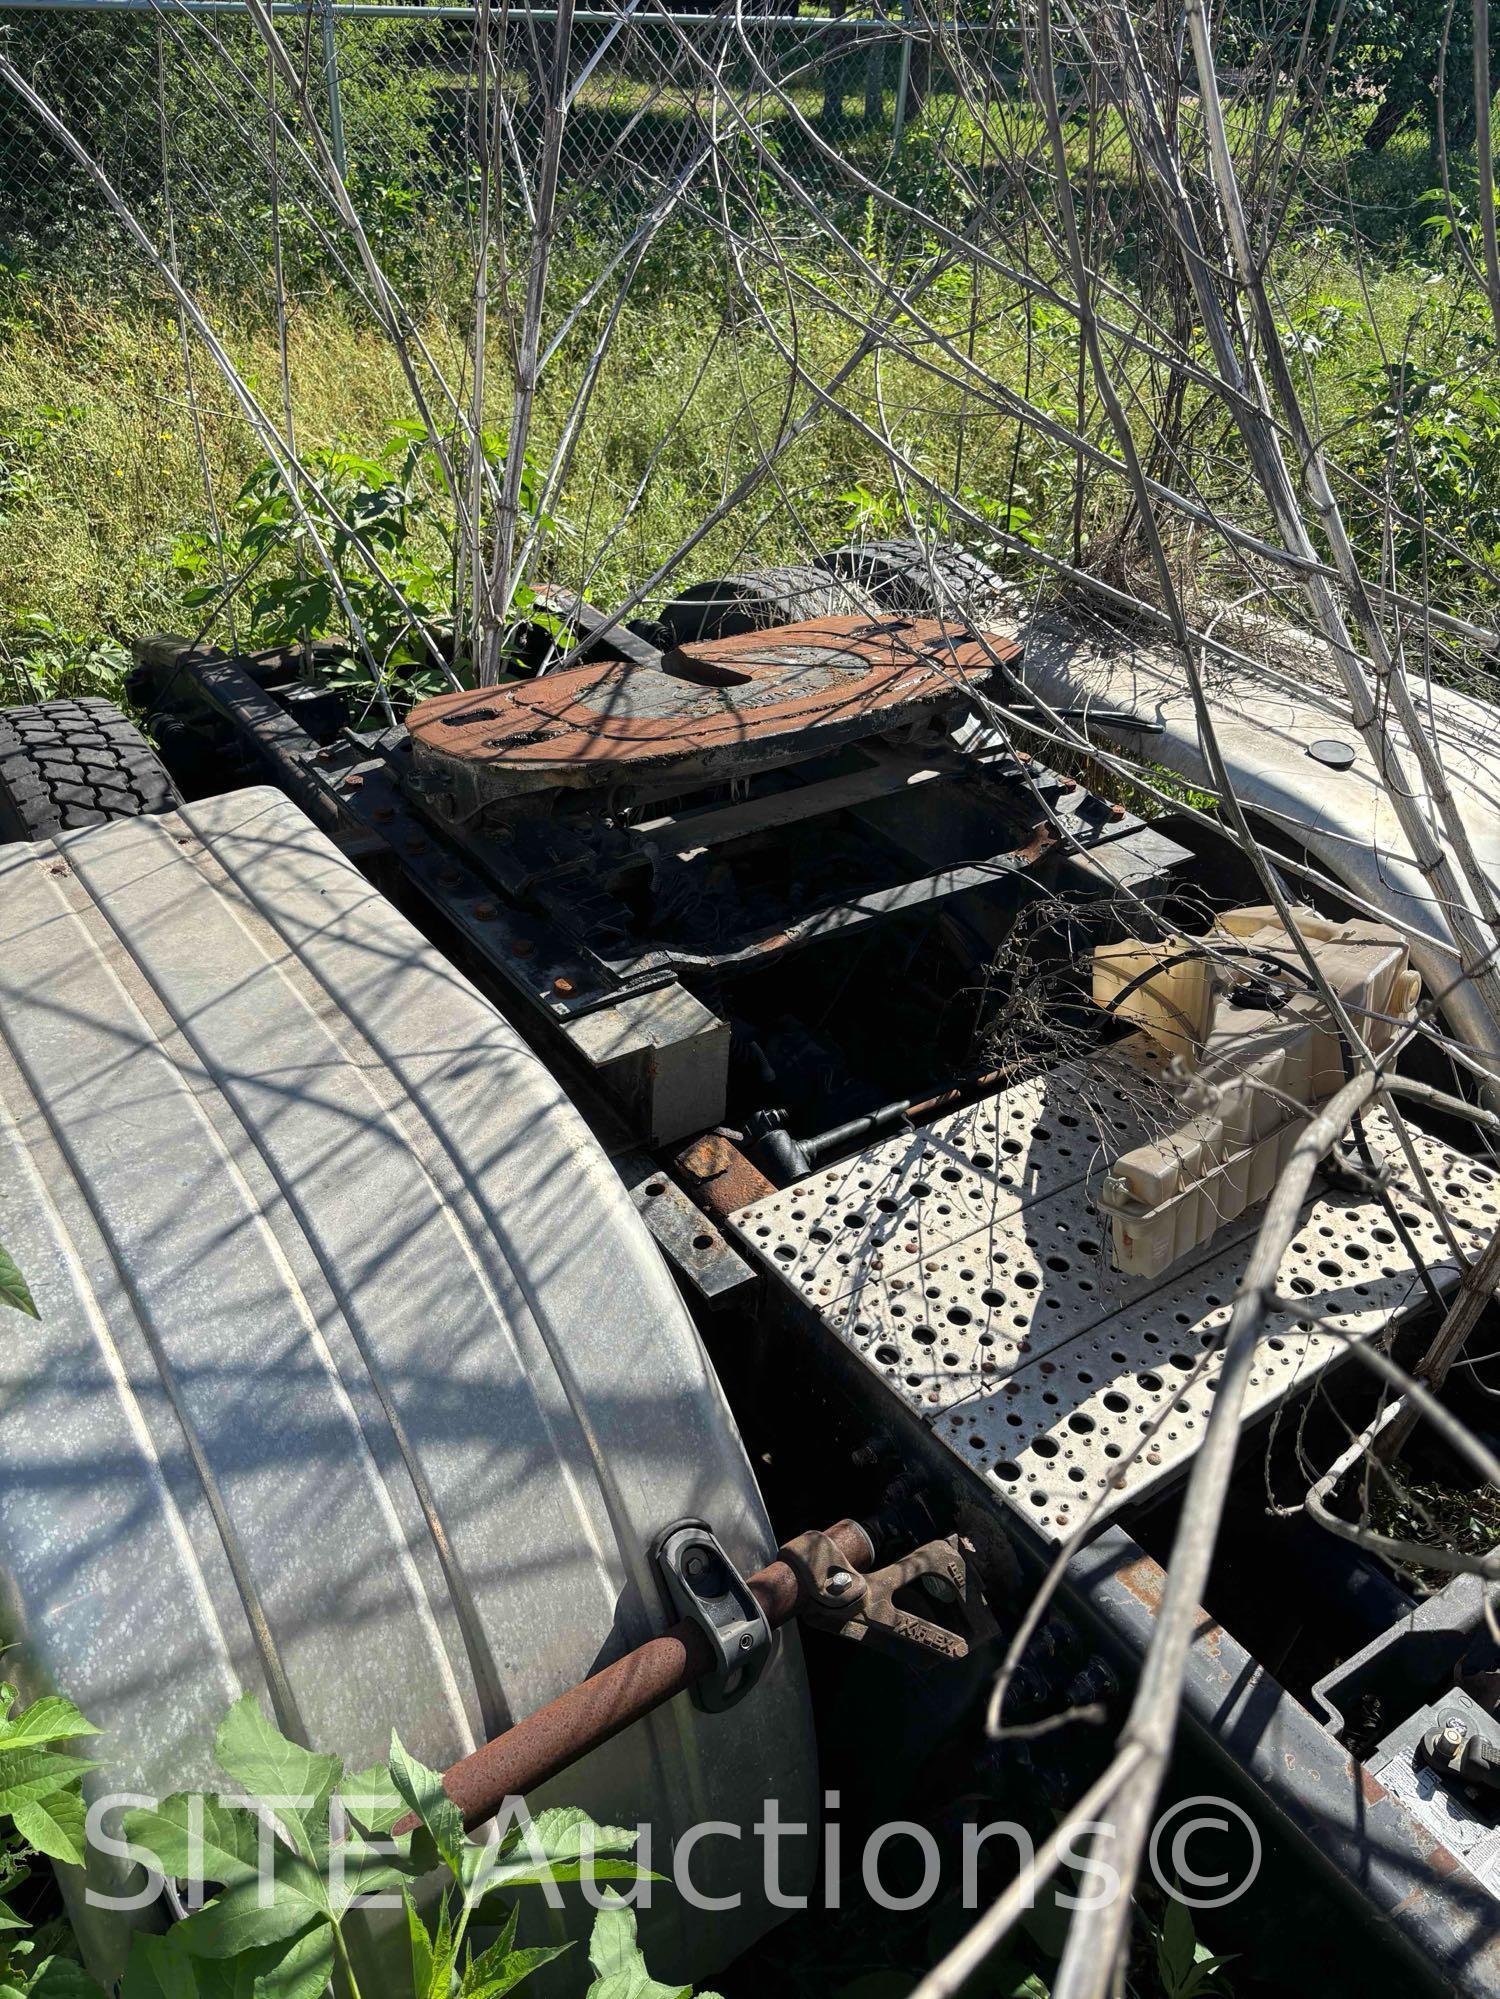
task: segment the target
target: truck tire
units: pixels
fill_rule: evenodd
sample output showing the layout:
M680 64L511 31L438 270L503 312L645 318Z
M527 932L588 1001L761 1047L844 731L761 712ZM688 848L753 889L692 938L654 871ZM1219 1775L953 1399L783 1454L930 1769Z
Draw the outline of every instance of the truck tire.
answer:
M676 645L741 635L752 631L824 617L879 615L875 599L858 583L813 565L795 565L744 573L694 584L665 607L661 617Z
M66 831L168 811L180 803L180 796L151 744L117 707L101 698L61 699L0 711L0 842L48 839Z
M818 558L819 567L869 592L882 610L907 614L988 617L999 614L1014 597L1014 589L984 560L958 547L929 547L912 537L848 544Z

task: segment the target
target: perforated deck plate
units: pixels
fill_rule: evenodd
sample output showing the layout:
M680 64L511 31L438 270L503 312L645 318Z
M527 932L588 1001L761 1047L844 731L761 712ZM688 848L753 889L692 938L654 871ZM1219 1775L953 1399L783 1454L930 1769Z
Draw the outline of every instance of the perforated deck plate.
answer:
M983 1100L923 1129L897 1135L744 1209L733 1222L746 1251L799 1296L931 1431L1051 1541L1066 1539L1095 1500L1097 1521L1183 1471L1201 1439L1216 1384L1219 1351L1244 1257L1263 1210L1253 1207L1182 1264L1153 1279L1115 1271L1095 1194L1108 1162L1144 1135L1148 1115L1118 1070L1073 1064ZM1369 1336L1424 1297L1412 1263L1380 1202L1361 1194L1323 1191L1310 1203L1281 1268L1276 1291L1306 1306L1271 1314L1256 1358L1246 1415L1262 1416L1339 1356L1344 1342L1314 1322ZM1500 1215L1496 1172L1415 1132L1414 1142L1466 1255L1475 1252ZM1401 1167L1394 1205L1441 1287L1453 1286L1458 1272L1442 1235L1412 1194L1390 1123L1377 1115L1365 1121L1372 1148Z

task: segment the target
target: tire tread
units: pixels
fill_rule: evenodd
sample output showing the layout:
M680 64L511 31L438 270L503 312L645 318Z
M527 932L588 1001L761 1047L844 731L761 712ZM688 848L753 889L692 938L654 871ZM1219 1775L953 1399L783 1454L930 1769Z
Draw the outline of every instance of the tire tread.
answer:
M0 840L42 840L74 828L171 811L181 798L152 746L137 727L113 704L96 697L47 701L28 707L0 710Z

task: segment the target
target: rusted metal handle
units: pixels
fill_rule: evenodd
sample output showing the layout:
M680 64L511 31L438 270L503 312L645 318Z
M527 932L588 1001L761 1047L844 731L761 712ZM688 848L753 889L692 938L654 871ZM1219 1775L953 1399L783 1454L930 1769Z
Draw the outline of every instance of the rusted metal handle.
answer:
M495 1815L508 1798L523 1796L691 1686L718 1663L698 1626L684 1620L592 1675L447 1770L441 1781L470 1829ZM789 1562L778 1558L745 1580L773 1629L795 1615L804 1585ZM845 1519L829 1529L826 1536L853 1570L864 1571L874 1563L874 1548L864 1527ZM410 1813L393 1828L397 1836L413 1830L418 1820Z

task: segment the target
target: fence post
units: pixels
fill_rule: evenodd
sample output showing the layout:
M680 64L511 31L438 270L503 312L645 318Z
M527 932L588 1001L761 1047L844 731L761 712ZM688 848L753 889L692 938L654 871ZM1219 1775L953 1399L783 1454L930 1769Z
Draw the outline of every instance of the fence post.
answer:
M334 25L332 0L316 0L319 14L323 56L324 79L328 106L328 136L331 153L341 179L347 181L348 171Z
M888 47L878 23L885 13L884 0L876 0L877 25L872 28L870 43L866 55L864 90L864 118L867 123L877 123L883 114L884 81Z
M905 128L911 70L912 32L914 13L913 0L902 0L901 12L903 25L893 118L892 143L893 152L899 152Z

